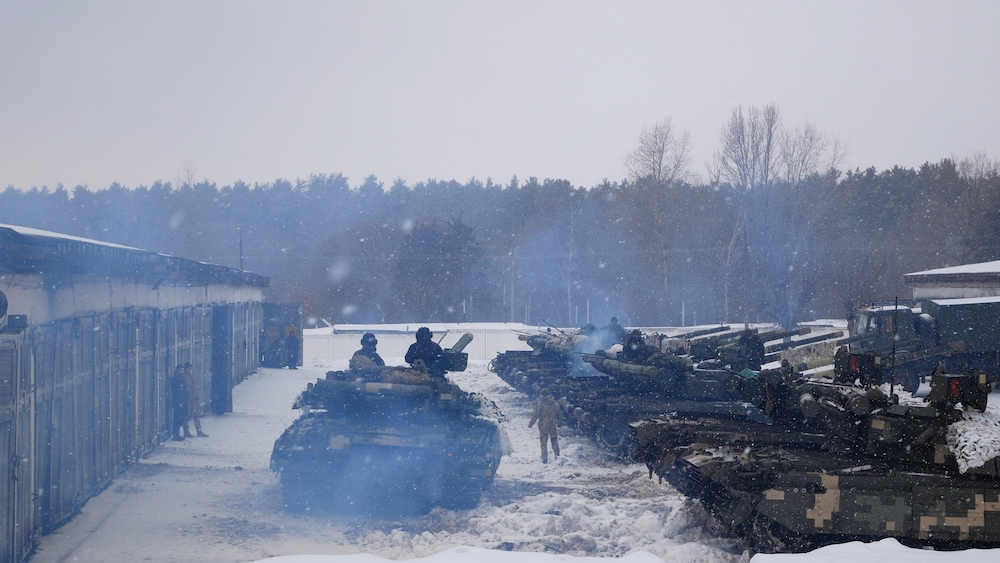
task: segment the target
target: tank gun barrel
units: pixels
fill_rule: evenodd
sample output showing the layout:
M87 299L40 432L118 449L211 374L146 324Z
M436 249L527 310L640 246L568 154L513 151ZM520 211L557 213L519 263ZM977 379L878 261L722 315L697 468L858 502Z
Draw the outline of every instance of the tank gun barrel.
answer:
M723 324L722 326L686 332L671 336L671 338L688 339L709 335L721 332L729 331L731 327Z
M583 361L589 363L599 370L610 375L616 372L655 377L659 374L659 369L653 366L626 363L594 354L582 354Z
M468 344L473 340L473 335L467 332L463 334L457 342L451 348L451 352L456 353L464 352L463 351Z

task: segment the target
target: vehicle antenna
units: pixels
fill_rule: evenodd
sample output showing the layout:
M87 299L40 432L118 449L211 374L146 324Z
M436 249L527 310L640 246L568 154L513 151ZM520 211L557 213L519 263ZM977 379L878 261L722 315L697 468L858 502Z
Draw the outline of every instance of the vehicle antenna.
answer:
M553 328L558 331L564 335L566 335L566 333L557 327L553 325L546 320L542 318L542 322L552 328Z
M895 305L893 318L892 335L892 355L890 377L890 399L894 396L895 369L896 365L896 343L897 335L898 313L898 296L895 297Z

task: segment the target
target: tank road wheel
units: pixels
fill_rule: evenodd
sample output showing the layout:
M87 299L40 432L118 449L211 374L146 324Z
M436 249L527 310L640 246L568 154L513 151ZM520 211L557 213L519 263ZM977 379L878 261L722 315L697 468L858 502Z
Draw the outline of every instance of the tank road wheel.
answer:
M617 454L621 454L627 451L629 441L629 437L627 433L611 429L605 426L601 426L597 431L597 438L600 443Z

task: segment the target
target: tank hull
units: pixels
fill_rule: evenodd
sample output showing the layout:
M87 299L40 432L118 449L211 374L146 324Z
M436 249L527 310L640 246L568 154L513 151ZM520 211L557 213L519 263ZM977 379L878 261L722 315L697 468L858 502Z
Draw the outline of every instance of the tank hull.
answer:
M271 460L271 469L279 473L286 506L292 509L327 509L367 514L422 513L434 506L456 509L472 508L478 503L481 492L491 485L501 457L499 430L491 421L476 419L459 420L397 420L389 425L373 426L361 420L330 419L320 414L312 413L298 419L276 442Z
M856 540L867 541L891 536L905 544L954 549L1000 545L1000 485L996 481L960 477L943 472L909 471L875 467L858 459L830 454L773 451L749 455L716 452L696 452L678 459L666 479L679 490L704 504L731 536L745 539L755 550L762 552L804 551L826 544Z

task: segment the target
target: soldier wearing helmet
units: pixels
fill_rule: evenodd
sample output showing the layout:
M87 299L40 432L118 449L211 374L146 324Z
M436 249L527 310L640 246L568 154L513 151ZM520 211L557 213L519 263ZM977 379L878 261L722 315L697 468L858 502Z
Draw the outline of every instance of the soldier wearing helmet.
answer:
M542 464L548 463L547 444L550 440L554 455L558 458L560 454L560 450L557 437L558 429L563 423L563 418L561 406L551 395L548 389L542 389L539 394L539 401L532 414L528 427L530 428L538 421L538 426Z
M738 366L733 366L734 369L740 370L748 368L755 371L760 371L765 357L765 347L763 342L756 332L748 328L746 328L736 344L739 352Z
M404 358L407 363L414 365L417 360L422 360L428 371L431 376L443 377L445 372L443 365L443 358L444 354L442 348L432 340L432 334L428 327L420 327L416 333L416 342L410 346Z
M618 355L618 359L624 362L642 364L648 360L655 350L646 344L645 340L640 330L634 329L629 336L624 342L622 351Z
M378 342L374 334L369 332L364 334L361 340L362 348L355 352L351 360L351 365L368 365L368 363L361 358L367 358L370 362L370 366L376 366L380 367L385 365L385 363L376 350L376 347Z

